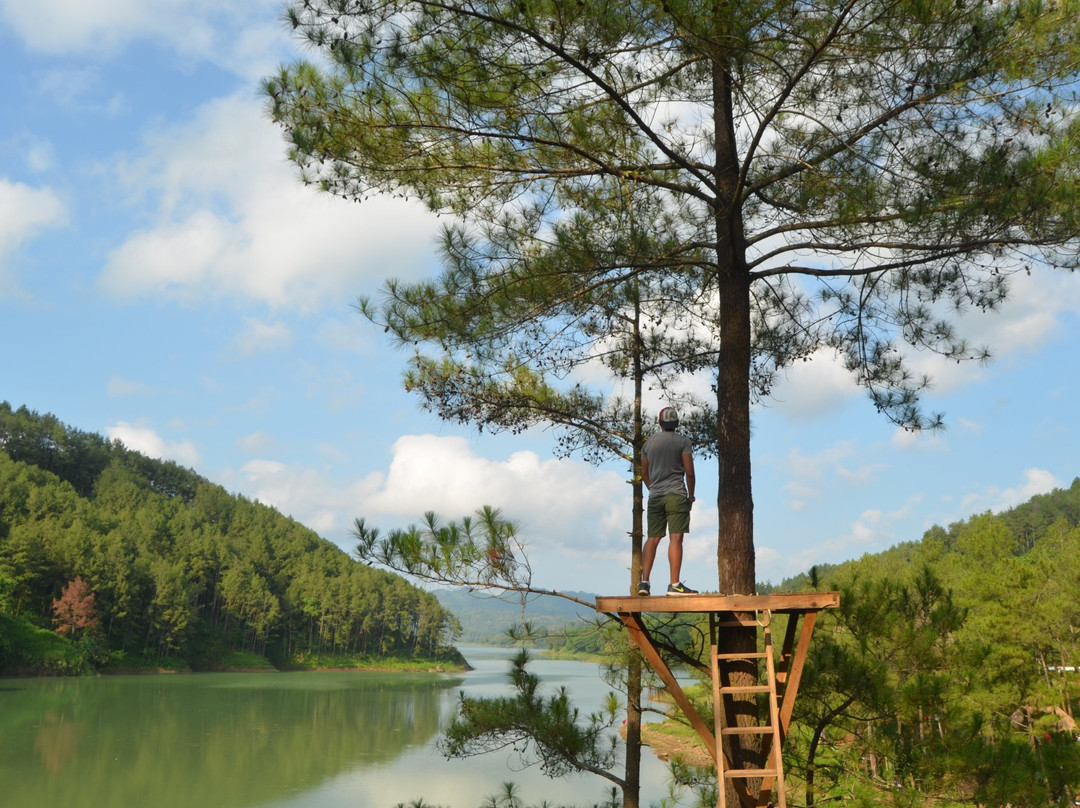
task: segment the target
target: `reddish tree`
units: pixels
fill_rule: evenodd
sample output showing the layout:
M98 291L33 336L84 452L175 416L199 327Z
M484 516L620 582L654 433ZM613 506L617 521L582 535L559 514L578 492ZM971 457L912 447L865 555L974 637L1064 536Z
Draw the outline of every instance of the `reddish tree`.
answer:
M70 581L64 589L60 598L53 601L54 622L57 626L57 632L64 635L71 634L73 637L76 631L92 627L98 622L94 614L95 602L95 597L81 576L77 576L74 580Z

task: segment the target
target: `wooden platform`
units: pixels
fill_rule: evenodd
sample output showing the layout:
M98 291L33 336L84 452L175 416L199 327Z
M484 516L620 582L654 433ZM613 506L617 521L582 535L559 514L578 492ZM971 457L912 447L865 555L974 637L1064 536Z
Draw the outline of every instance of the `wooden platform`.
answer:
M654 612L658 613L689 612L701 613L770 611L774 613L785 613L815 611L839 607L839 593L835 592L817 593L777 594L760 596L740 595L724 595L704 593L688 596L613 596L596 598L596 610L613 614Z
M771 805L774 790L778 808L786 808L782 752L818 611L839 606L839 592L764 595L725 595L704 593L687 596L629 596L597 597L596 611L616 615L664 684L715 760L719 781L717 808L727 808L725 783L730 781L743 808L764 808ZM708 671L711 680L714 705L714 723L710 728L688 699L642 618L644 613L708 613L710 628L710 663ZM767 764L758 770L734 766L721 738L727 738L729 743L737 742L737 736L758 734L770 738ZM770 715L758 726L738 725L728 700L751 693L767 694ZM726 665L756 663L757 659L764 663L766 682L744 687L732 683ZM744 631L750 627L763 632L764 652L732 652L728 645L731 631ZM786 629L778 659L774 658L772 635L772 614L788 614Z

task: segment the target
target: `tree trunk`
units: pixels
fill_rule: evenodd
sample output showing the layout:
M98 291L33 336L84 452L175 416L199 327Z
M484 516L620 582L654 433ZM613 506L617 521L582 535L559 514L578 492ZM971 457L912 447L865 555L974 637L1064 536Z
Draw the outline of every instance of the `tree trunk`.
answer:
M716 276L720 322L720 344L717 359L717 424L719 533L718 538L718 572L720 591L726 594L754 594L756 589L750 442L750 393L751 323L749 274L745 259L745 244L738 201L738 170L731 116L730 79L722 69L715 68L717 145Z
M720 591L726 594L754 594L756 590L755 554L753 540L753 508L751 487L749 406L747 392L749 385L750 326L748 286L743 279L720 278L719 284L721 313L721 338L717 374L717 434L719 487L717 496L718 518L718 574Z
M643 537L643 485L641 475L641 458L643 442L642 393L642 343L638 330L640 323L639 299L635 296L634 347L632 352L634 372L634 416L632 450L632 529L631 592L635 595L641 579L642 566L641 557ZM623 797L623 808L638 808L640 797L640 765L642 750L641 738L643 662L634 642L628 636L629 658L627 669L627 713L626 744Z
M642 751L641 736L641 727L642 711L641 707L642 691L642 659L631 639L626 639L630 647L629 661L627 669L627 723L623 799L623 808L638 808L640 797L640 764Z
M713 119L716 147L714 178L716 185L716 282L719 310L720 344L717 359L716 394L717 398L718 516L717 564L720 593L729 594L756 594L750 443L750 395L751 321L749 273L745 256L746 248L741 216L739 166L733 114L733 79L722 45L724 32L716 30L714 42L719 43L713 57ZM762 737L757 735L734 735L726 739L733 767L761 767ZM758 724L757 705L753 695L733 698L727 725L747 726ZM728 646L720 651L751 654L757 647L756 627L722 632ZM731 684L741 686L756 684L756 669L751 665L732 666ZM727 805L741 804L731 781L717 785L726 789ZM719 28L726 15L719 10L714 16Z

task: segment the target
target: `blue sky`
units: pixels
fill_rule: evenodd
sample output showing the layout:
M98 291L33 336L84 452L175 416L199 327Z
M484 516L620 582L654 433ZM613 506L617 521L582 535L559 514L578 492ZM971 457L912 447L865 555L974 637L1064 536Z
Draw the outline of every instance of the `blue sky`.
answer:
M348 550L350 524L358 515L383 528L407 525L431 509L454 519L490 503L522 523L538 585L619 595L629 584L629 471L616 464L598 468L554 456L548 432L495 437L437 421L399 386L405 358L351 308L358 295L374 293L386 277L417 279L436 273L434 219L409 204L377 198L356 206L301 187L259 97L258 80L297 53L279 19L279 0L99 0L0 0L0 66L6 83L0 101L0 266L0 400L54 414L70 426L118 438L135 450L180 462L230 490L277 507ZM926 528L1014 505L1072 481L1080 471L1075 403L1080 397L1074 346L1080 343L1080 276L1039 271L1015 279L1011 299L1000 313L965 318L960 326L973 342L990 344L996 357L990 365L951 365L926 355L913 360L937 379L926 408L946 412L947 431L913 438L884 421L828 355L798 368L754 416L754 476L758 578L775 582L819 562L837 562L920 537ZM699 490L683 579L700 589L716 589L715 463L698 462Z

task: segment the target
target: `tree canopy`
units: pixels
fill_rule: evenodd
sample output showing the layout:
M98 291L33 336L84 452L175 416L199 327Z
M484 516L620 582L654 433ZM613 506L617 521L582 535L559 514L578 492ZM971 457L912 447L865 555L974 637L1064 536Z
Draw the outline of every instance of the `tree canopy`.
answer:
M318 57L286 66L264 83L272 115L286 130L304 180L351 199L381 192L408 195L453 218L444 238L445 272L431 284L389 283L374 313L404 342L418 345L413 381L421 392L453 410L446 383L544 387L573 395L575 359L602 352L618 318L638 304L656 325L659 364L680 373L707 370L716 395L708 407L719 463L719 581L722 591L754 591L749 410L754 398L767 395L776 373L820 351L835 351L884 415L910 430L940 425L940 415L923 413L919 397L929 381L908 371L904 345L958 359L986 357L986 349L968 344L955 326L956 311L995 308L1007 296L1009 274L1036 266L1075 267L1080 121L1074 113L1080 38L1077 2L983 0L655 1L305 0L291 4L285 18Z

